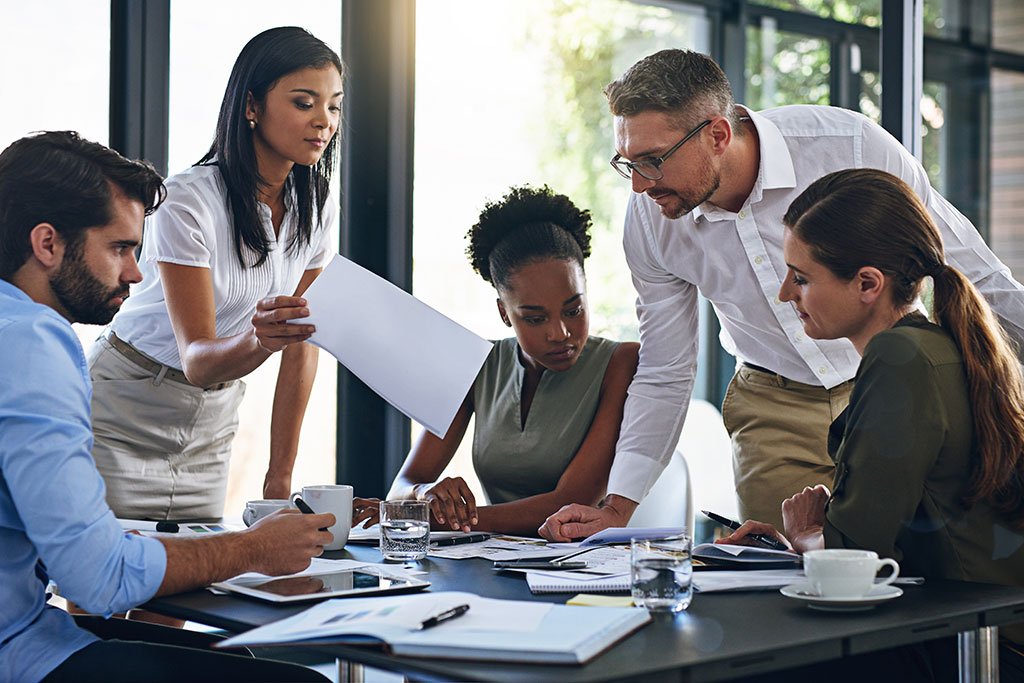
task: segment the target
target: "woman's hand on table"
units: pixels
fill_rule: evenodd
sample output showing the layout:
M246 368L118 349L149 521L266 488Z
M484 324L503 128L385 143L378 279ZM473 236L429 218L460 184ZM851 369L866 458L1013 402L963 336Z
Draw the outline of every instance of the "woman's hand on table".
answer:
M462 477L448 477L437 482L426 484L419 484L414 487L416 499L427 501L434 518L440 526L467 532L478 522L477 509L475 499L468 485Z
M748 520L731 534L715 541L715 543L722 544L743 545L764 548L764 544L750 536L754 535L762 535L779 540L790 550L794 549L793 544L771 524L752 520Z
M301 297L285 296L266 297L257 303L256 310L251 319L251 323L259 346L269 353L276 353L289 345L307 341L315 330L314 325L302 324L291 324L286 321L309 316L306 300Z
M376 498L357 498L353 498L352 511L352 528L361 525L363 529L369 527L379 522L379 506L380 500Z
M825 508L830 496L830 490L825 486L820 484L814 487L806 487L798 493L782 502L782 514L786 535L792 539L794 548L802 553L808 550L824 548L823 530L825 522Z

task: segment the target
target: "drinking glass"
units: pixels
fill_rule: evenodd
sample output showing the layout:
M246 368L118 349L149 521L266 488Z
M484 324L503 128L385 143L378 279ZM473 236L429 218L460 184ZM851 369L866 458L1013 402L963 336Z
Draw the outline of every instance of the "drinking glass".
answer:
M426 556L429 545L429 505L427 501L396 500L380 502L380 550L385 560L401 561L418 560Z
M692 600L692 579L691 538L686 533L656 538L631 539L631 576L632 596L634 604L655 611L678 612L687 608Z

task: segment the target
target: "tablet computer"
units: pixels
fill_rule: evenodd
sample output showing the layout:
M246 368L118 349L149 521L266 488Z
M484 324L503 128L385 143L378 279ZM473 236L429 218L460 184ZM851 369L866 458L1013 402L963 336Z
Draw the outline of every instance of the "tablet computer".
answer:
M298 576L278 577L241 577L213 584L211 587L269 601L281 603L320 599L390 593L421 590L429 586L429 582L411 576L395 575L375 567L363 567L357 569L322 572Z

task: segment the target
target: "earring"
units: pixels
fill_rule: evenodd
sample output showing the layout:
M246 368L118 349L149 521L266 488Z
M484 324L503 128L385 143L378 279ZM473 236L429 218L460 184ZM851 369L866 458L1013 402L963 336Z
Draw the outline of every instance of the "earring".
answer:
M249 119L248 121L250 129L255 129L256 125L256 124L255 120Z

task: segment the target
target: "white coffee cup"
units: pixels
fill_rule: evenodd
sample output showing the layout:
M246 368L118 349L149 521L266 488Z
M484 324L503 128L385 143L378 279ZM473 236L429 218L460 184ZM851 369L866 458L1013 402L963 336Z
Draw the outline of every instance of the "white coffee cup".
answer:
M899 564L891 558L879 559L877 553L872 551L851 549L824 549L808 551L803 554L803 562L804 570L809 582L821 597L838 598L860 598L868 594L874 585L889 585L899 576ZM892 572L876 583L876 573L884 566L891 566Z
M263 499L248 501L242 515L242 520L247 527L277 510L289 508L293 507L291 501L287 499Z
M316 513L333 513L337 522L328 529L334 536L333 542L325 546L325 550L338 550L344 547L347 541L351 527L352 514L353 486L336 484L334 485L316 485L303 487L300 493L293 493L290 499L300 496L307 505Z

